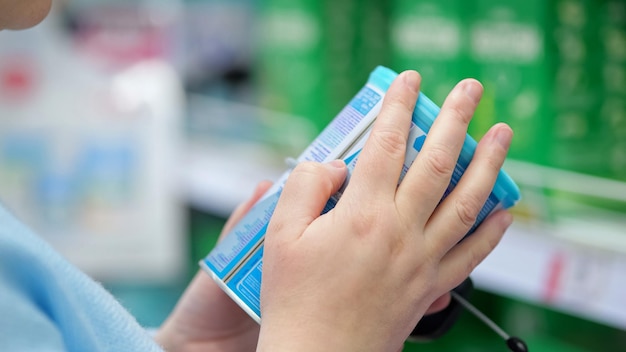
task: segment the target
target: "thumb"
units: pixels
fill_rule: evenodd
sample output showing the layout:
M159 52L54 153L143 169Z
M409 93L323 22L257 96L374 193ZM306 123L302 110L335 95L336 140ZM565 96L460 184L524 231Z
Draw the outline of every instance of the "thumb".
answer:
M332 195L338 191L346 178L347 170L345 163L341 160L335 160L329 163L322 164L313 162L305 162L297 165L287 179L269 225L268 233L274 234L265 240L272 240L272 237L283 240L287 240L299 237L314 220L319 217L326 203Z

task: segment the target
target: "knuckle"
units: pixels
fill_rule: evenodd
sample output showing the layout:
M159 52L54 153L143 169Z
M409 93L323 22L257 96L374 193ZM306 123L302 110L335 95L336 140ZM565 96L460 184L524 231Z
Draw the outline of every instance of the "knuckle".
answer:
M455 104L451 104L448 108L447 113L455 119L463 123L464 124L468 124L472 118L473 114L473 112L466 108L466 106L459 103Z
M371 242L389 258L395 258L405 251L409 244L407 233L412 230L399 218L392 212L390 212L388 207L384 204L378 204L365 210L359 211L357 216L353 217L354 221L351 221L351 228L356 237L362 240Z
M304 183L311 185L311 183L315 183L321 185L323 189L333 189L333 183L331 177L325 177L327 170L319 163L310 161L306 161L298 164L293 170L289 178L292 183L297 182L299 186L305 187Z
M484 257L483 256L481 252L477 251L472 251L472 255L470 260L469 265L467 268L468 272L466 272L466 276L468 276L471 272L475 268L481 263Z
M485 158L485 163L487 167L490 171L495 173L499 172L499 171L502 166L504 159L504 155L499 154L495 153L492 153Z
M284 223L273 217L270 221L267 228L266 232L265 241L266 245L271 246L278 242L280 238L283 238L282 234L286 227Z
M355 230L356 234L361 237L366 236L370 233L376 232L379 225L384 222L383 217L380 212L375 206L365 211L362 206L360 209L362 210L357 211L358 216L354 217L352 222L352 226Z
M412 113L414 108L415 102L412 98L410 100L406 95L398 94L390 94L385 96L386 110L399 110L405 113Z
M396 130L388 129L383 129L371 135L371 137L376 146L383 150L388 156L395 159L398 158L403 158L406 151L407 140L407 136L401 132Z
M482 204L476 197L467 195L459 198L454 202L457 217L461 222L465 228L469 228L474 225L477 219L478 214L482 206Z
M471 251L469 261L466 270L465 276L469 276L476 267L484 260L488 253L490 253L495 247L497 243L493 243L492 241L486 241L482 246Z
M437 178L441 178L443 177L448 178L452 173L456 165L456 161L447 151L440 147L432 147L427 150L423 150L426 154L424 159L426 171L432 176Z
M390 258L394 258L399 256L407 247L407 240L405 236L395 236L392 238L387 240L387 254Z
M482 260L483 259L479 256L478 256L476 252L472 252L470 260L464 270L463 276L466 277L470 276L474 269L479 265Z
M317 174L319 168L319 164L315 162L307 161L299 163L294 169L293 168L292 175L294 174L299 175L299 174L306 175L312 175Z
M495 237L488 237L488 238L485 242L484 240L486 250L485 253L486 253L485 256L489 253L493 251L497 246L499 242L501 237L499 236Z
M465 276L469 276L476 267L495 249L499 242L500 237L496 236L488 236L484 241L480 241L480 245L475 247L470 250L469 259L466 269Z
M366 207L360 205L354 204L348 208L352 216L345 218L347 219L351 219L350 224L355 233L359 237L366 237L374 233L378 233L384 230L382 227L391 223L387 216L384 207L379 203L374 203Z

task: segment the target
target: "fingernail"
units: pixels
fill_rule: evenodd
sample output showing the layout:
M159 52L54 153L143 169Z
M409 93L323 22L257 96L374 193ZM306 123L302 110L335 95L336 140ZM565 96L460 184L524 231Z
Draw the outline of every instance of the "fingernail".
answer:
M420 75L415 71L405 71L403 74L403 79L406 85L412 92L416 93L419 89L420 79Z
M512 138L512 130L509 128L500 128L497 132L497 133L495 137L496 141L506 150L508 150L510 146Z
M482 96L483 90L482 86L478 81L474 80L464 80L463 83L463 90L468 97L475 103L478 104Z

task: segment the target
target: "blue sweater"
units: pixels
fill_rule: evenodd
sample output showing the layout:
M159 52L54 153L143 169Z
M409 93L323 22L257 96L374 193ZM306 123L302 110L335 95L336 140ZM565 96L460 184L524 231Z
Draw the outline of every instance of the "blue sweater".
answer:
M20 352L25 351L67 351L86 352L109 351L121 352L126 351L163 351L136 321L103 287L69 263L45 242L17 220L5 209L0 206L0 351Z

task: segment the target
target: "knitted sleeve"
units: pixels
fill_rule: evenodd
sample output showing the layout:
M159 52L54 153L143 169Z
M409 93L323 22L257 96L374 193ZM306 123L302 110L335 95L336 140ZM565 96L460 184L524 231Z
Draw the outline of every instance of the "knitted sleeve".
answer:
M50 246L17 220L5 209L0 206L0 351L94 351L134 351L162 351L147 332L136 321L103 287L68 262Z

